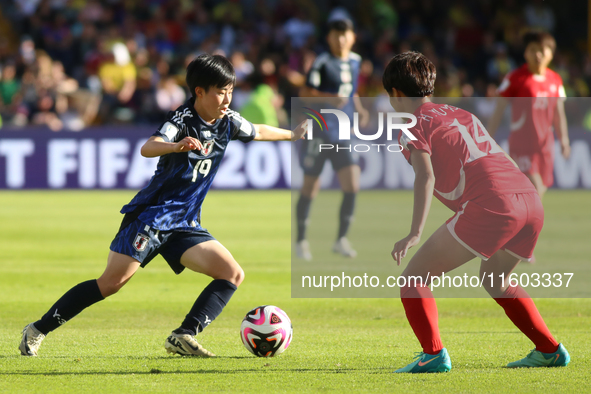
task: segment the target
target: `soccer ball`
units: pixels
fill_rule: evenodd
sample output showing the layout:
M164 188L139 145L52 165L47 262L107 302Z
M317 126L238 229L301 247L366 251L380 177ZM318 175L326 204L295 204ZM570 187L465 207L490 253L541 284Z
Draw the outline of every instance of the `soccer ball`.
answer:
M265 305L255 308L248 312L242 322L240 334L243 343L247 350L259 357L272 357L280 354L284 352L290 344L293 332L291 321L285 312L276 306Z

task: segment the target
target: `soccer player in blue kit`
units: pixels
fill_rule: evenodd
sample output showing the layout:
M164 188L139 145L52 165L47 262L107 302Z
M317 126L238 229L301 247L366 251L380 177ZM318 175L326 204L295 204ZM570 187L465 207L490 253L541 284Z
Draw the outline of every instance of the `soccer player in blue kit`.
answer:
M337 132L339 127L335 116L326 116L327 129L320 133L318 138L304 141L301 160L304 174L303 184L296 208L297 224L296 256L306 260L311 260L312 256L306 234L309 213L312 201L320 190L320 175L327 159L329 159L337 175L343 194L339 215L339 225L336 242L333 247L333 252L349 257L355 257L357 253L351 246L346 236L353 218L356 195L359 189L360 170L355 155L345 147L337 151L332 150L320 152L319 147L322 143L339 144ZM307 76L306 87L302 89L301 97L326 98L328 106L335 105L352 119L354 110L359 112L360 125L364 126L369 118L368 111L362 107L356 92L361 62L361 56L351 51L356 40L352 21L345 19L329 21L327 41L331 51L319 55L314 62Z
M142 147L141 152L144 157L160 157L156 171L149 184L120 210L125 214L119 230L111 244L106 270L98 279L80 283L63 295L41 319L25 327L19 348L23 356L36 356L41 343L46 335L71 319L87 307L115 293L128 282L140 266L144 267L158 254L162 255L174 272L179 275L185 268L212 277L213 281L203 290L180 326L165 340L165 348L170 353L191 356L211 357L215 355L204 348L193 338L220 314L244 278L244 272L227 249L201 226L200 216L202 203L211 185L230 140L250 141L296 140L302 138L306 132L304 122L293 131L260 124L254 125L229 108L236 79L232 64L224 56L203 54L197 57L187 67L186 81L193 97L175 111L169 113L165 122Z

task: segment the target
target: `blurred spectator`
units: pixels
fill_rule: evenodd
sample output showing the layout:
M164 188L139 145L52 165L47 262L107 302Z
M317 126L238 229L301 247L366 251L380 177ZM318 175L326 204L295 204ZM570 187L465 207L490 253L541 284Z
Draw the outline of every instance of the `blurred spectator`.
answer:
M544 4L543 0L532 0L525 8L525 16L527 23L530 27L539 28L547 31L551 33L554 31L555 25L555 17L554 12L548 5Z
M239 109L242 116L254 123L259 123L266 124L277 127L279 126L279 122L277 114L277 108L281 108L283 101L283 97L277 97L272 87L264 83L262 76L257 73L248 81L255 87L246 104Z
M200 3L196 2L193 9L187 17L188 21L187 30L188 38L191 44L198 47L199 45L209 37L213 36L216 31L215 25L210 22L210 15L202 7Z
M254 67L252 63L245 58L244 53L240 51L236 51L230 58L235 70L237 83L238 84L242 83L245 79L253 73Z
M495 46L495 53L494 58L490 59L487 65L487 75L490 80L495 82L499 84L507 73L516 68L515 62L508 56L507 51L506 45L503 43L497 43Z
M296 49L300 49L307 43L308 39L315 34L316 28L312 21L308 19L304 10L299 9L295 15L287 21L283 27L283 29L288 38L291 48Z
M395 8L390 0L372 0L372 21L377 28L378 33L382 32L389 29L396 29L398 24L398 15Z
M156 100L159 110L166 113L166 112L174 110L184 103L186 99L186 95L185 90L178 85L174 77L168 77L163 80L161 80L156 92Z
M44 125L48 127L53 131L59 131L64 127L56 112L58 109L56 106L56 102L49 92L44 89L38 90L38 97L33 110L33 114L31 117L31 123L34 125Z
M373 70L374 69L373 64L370 60L364 59L361 64L357 90L359 97L370 97L369 91L372 80Z
M0 70L0 112L4 113L13 110L16 106L19 97L18 96L20 89L20 82L16 78L16 68L14 64L6 64L2 70Z
M396 52L420 50L437 65L436 94L442 96L484 96L509 71L523 62L521 36L527 25L560 32L553 67L563 78L568 95L589 95L591 83L591 58L576 46L587 37L573 26L586 26L586 13L557 8L560 3L537 0L452 0L445 2L430 0L372 0L365 2L337 2L325 0L191 0L137 2L118 0L7 0L0 2L0 112L4 125L44 124L53 129L76 130L91 124L159 122L163 112L175 107L188 96L184 82L185 63L201 52L222 53L233 60L237 76L234 107L254 108L271 97L280 123L290 108L288 97L295 96L316 54L323 50L326 19L347 16L355 20L358 46L354 49L364 57L358 90L364 97L382 94L380 78L384 66ZM252 83L255 76L261 77L263 81Z
M127 47L122 43L115 43L112 48L113 58L99 66L99 75L103 90L103 102L101 106L100 115L104 120L126 120L129 116L129 110L125 110L125 106L130 100L135 92L136 86L137 71L135 65L131 62L131 58Z
M20 57L22 61L25 66L30 66L34 63L36 59L35 50L35 45L32 39L28 37L23 37L20 45L19 52Z
M214 7L212 11L213 19L217 22L235 24L237 24L242 21L242 9L241 4L239 0L228 0L221 2Z

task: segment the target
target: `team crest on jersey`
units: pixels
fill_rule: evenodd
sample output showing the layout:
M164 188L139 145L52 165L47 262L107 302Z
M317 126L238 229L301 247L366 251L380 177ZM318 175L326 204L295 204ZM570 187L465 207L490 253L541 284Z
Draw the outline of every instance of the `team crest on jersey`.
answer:
M210 155L213 150L214 146L214 140L208 140L203 143L203 147L201 151L202 156L206 156Z
M145 250L149 242L149 238L148 236L144 234L138 233L133 243L134 248L136 251L141 252Z

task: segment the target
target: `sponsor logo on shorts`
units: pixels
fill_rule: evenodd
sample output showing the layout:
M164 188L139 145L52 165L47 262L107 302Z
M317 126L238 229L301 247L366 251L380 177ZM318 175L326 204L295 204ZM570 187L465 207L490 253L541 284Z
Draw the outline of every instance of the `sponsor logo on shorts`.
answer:
M149 238L148 236L144 234L138 233L133 243L134 248L136 251L141 252L145 250L149 242Z

